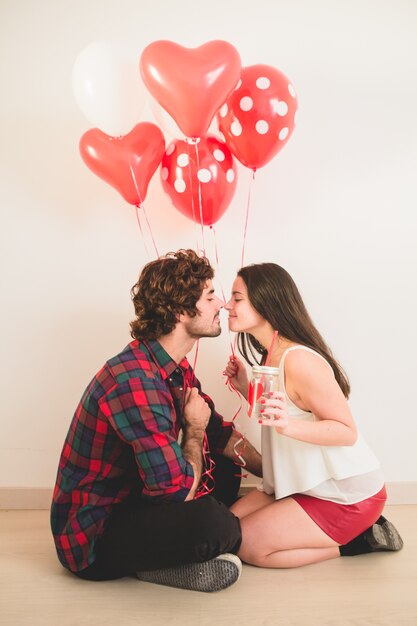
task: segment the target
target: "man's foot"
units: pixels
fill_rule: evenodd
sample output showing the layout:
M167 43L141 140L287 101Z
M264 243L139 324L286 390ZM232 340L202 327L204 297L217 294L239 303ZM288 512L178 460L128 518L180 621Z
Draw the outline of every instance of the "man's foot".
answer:
M219 591L228 587L235 583L240 577L242 566L240 559L235 554L224 554L205 562L186 564L170 568L147 571L142 571L136 572L137 578L142 581L184 589L203 592L210 592Z
M385 551L398 551L402 549L403 545L403 541L395 526L384 517L380 516L376 523L350 542L344 545L339 547L341 556L352 556L374 552Z

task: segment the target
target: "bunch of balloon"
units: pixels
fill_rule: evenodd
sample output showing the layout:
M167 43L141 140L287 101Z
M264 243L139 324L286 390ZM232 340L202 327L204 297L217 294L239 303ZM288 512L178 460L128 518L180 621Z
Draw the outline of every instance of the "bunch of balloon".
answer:
M96 127L89 130L81 137L79 148L82 159L89 169L119 192L126 202L135 206L138 223L143 237L142 226L140 220L140 209L144 213L157 256L158 254L154 239L143 205L150 181L161 161L165 151L165 140L162 132L156 125L148 122L137 123L145 106L146 90L137 72L137 55L128 47L121 44L101 42L93 42L79 54L73 67L72 80L74 96L80 108L89 121Z
M175 208L201 226L212 226L224 214L232 199L237 185L237 168L231 152L221 139L206 133L217 112L230 95L240 79L241 61L237 50L228 42L217 40L189 49L170 41L160 40L152 43L145 48L140 59L140 70L144 84L156 102L156 109L160 122L168 120L167 127L170 134L177 131L181 136L169 144L162 162L161 175L163 189L167 192Z

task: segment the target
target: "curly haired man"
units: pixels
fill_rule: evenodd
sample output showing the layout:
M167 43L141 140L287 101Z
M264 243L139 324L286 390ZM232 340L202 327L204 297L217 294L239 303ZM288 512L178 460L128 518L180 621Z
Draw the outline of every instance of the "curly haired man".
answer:
M219 312L223 304L215 294L212 283L214 272L208 260L191 250L181 250L146 264L132 290L136 318L131 324L132 343L106 363L89 384L75 412L61 455L51 511L51 525L59 559L63 566L81 578L89 580L107 580L135 574L141 580L188 589L211 592L226 588L238 579L242 566L236 554L241 542L240 521L227 508L237 498L240 482L240 469L233 461L241 436L215 410L213 402L203 391L186 358L198 338L218 336L221 332ZM257 475L261 474L260 454L247 442L238 449L248 470Z

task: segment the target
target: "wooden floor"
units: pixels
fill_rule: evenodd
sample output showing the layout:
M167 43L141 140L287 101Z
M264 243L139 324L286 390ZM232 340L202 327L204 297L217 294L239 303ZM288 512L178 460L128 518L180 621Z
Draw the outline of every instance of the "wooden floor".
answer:
M417 506L413 505L386 506L386 516L393 521L403 536L405 547L400 553L382 553L335 560L292 570L268 570L245 566L238 583L224 591L212 594L199 593L158 586L131 579L97 583L79 580L61 568L56 558L50 535L48 511L0 511L0 625L5 626L139 626L188 626L227 624L231 626L291 626L364 625L417 626Z

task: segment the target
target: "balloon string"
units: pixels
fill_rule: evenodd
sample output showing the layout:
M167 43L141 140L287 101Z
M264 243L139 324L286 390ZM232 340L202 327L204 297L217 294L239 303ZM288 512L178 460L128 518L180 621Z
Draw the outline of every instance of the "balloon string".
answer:
M216 276L220 275L218 271L219 265L219 260L218 249L217 245L216 232L214 226L211 226L212 232L213 232L214 246L216 265ZM237 335L236 335L233 343L230 328L228 328L229 340L233 359L235 356L235 349L236 345ZM234 390L238 395L240 399L240 394L234 387L228 377L226 383L230 390ZM222 285L219 279L221 293L224 303L226 303L226 299ZM240 412L240 407L238 411L234 417Z
M238 396L240 404L238 409L233 416L231 421L233 430L236 430L235 421L240 412L242 408L242 397L238 390L234 386L229 378L226 379L226 385L230 392L234 392ZM234 453L234 463L242 468L246 466L246 462L244 458L238 453L237 448L242 441L245 442L245 434L242 434L239 439L234 445L233 449ZM246 478L248 474L247 473L243 474L237 474L234 476L239 477ZM242 453L244 451L246 446L244 445ZM240 425L236 424L239 429L240 431Z
M140 209L140 205L135 205L135 209L137 220L141 234L144 247L147 258L148 260L150 257L149 252L146 243L140 219L139 211Z
M203 254L206 255L204 232L203 214L202 209L202 202L201 185L200 180L198 177L198 173L200 169L199 155L198 150L198 142L194 143L196 156L197 169L198 191L199 205L200 219L201 229L203 248Z
M159 259L160 257L155 241L151 227L145 211L144 204L142 203L141 205L148 227L151 237L156 254L157 258Z
M216 233L214 226L210 226L213 233L214 249L216 265L216 276L219 277L219 258L217 242ZM226 384L230 391L236 393L239 399L240 405L238 409L232 418L232 422L233 422L241 410L242 404L241 395L233 385L227 376ZM230 329L228 327L229 340L232 353L232 357L235 358L235 346L233 343ZM223 302L226 303L226 299L222 285L220 279L218 278L220 285L221 294L223 299ZM235 338L235 345L236 343L236 336Z
M191 201L193 217L194 231L195 236L196 240L196 247L197 253L200 249L198 238L198 227L196 218L194 198L193 182L192 177L191 163L190 146L189 141L185 140L187 146L188 156L188 162L189 178L191 194Z
M219 258L217 242L215 227L212 225L210 228L213 234L214 253L215 257L216 269L216 277L220 285L220 289L222 297L224 303L226 303L226 298L224 292L219 275ZM230 336L230 330L229 332L229 338Z
M242 250L241 263L241 267L245 266L244 265L244 258L246 241L247 231L248 219L249 215L249 211L251 196L252 187L255 176L256 169L252 169L252 176L250 180L248 195L247 205L246 210L246 215L244 229L244 233Z
M194 357L193 370L195 373L197 362L197 360L199 348L199 339L197 339L196 344L195 356Z
M232 383L228 376L225 383L229 390L229 391L236 394L239 400L239 407L231 419L234 429L234 423L242 408L242 399L241 395ZM241 467L245 467L246 463L243 457L238 453L237 448L240 443L245 441L244 434L234 445L234 460L235 464ZM217 268L218 271L219 263L219 258L216 235L214 226L212 226L214 245L215 257ZM230 345L232 353L232 357L235 358L235 347L232 340L230 328L228 329ZM221 293L224 302L226 302L224 291L220 282ZM243 474L236 474L236 477L247 477L247 473ZM218 277L218 273L216 270L216 274ZM236 343L236 336L235 338L235 345ZM243 449L245 449L245 445Z
M228 388L230 392L236 393L237 396L240 404L237 410L233 416L231 421L234 422L237 417L239 414L242 408L242 402L241 395L231 382L229 377L227 378L225 383Z
M135 187L139 200L139 205L142 205L143 201L139 190L134 172L134 171L130 162L129 164L130 170L133 182L134 182Z
M235 421L242 409L242 396L236 388L231 381L231 380L228 376L225 383L230 392L235 393L239 400L239 406L232 418L232 426L235 431ZM237 452L237 447L243 440L244 444L242 452L246 449L245 441L246 441L244 432L238 441L234 445L234 463L242 468L246 466L246 462L242 456ZM232 358L235 359L235 355L237 339L237 335L236 334L233 342L231 338L230 328L229 330L229 336ZM236 474L235 477L245 478L249 475L247 472L243 474ZM239 429L240 431L240 427L238 424Z
M211 229L213 233L214 249L216 265L216 275L220 285L220 289L222 297L224 304L226 303L226 297L223 288L222 284L219 277L219 258L217 242L216 233L214 225L212 224ZM235 357L235 350L237 338L237 335L236 335L233 343L230 329L228 327L229 340L233 357Z
M139 213L139 209L142 209L145 216L145 218L152 240L155 250L158 259L160 256L157 249L155 241L149 221L145 212L143 202L138 186L134 172L131 163L129 163L130 170L133 182L139 199L139 203L135 205L136 210L136 214L142 237L147 256L149 259L149 252L146 245L143 230L140 222Z
M232 353L234 357L235 355L236 348L238 337L237 333L234 338L234 341L232 347Z
M234 463L240 467L244 468L246 465L246 461L239 453L237 449L239 445L243 442L244 444L242 452L245 450L245 435L242 435L234 445L233 449L234 453ZM239 400L239 407L231 419L234 431L235 429L234 423L242 408L242 396L232 383L228 376L225 383L229 390L229 391L236 394ZM215 228L212 226L216 264L218 270L219 263L219 259ZM230 329L228 329L230 345L233 359L235 358L235 350L237 335L236 335L233 343ZM245 478L249 475L246 473L242 474L237 474L234 476L241 478ZM220 284L221 293L223 298L223 301L226 302L226 300L222 285ZM218 275L217 271L215 275Z

